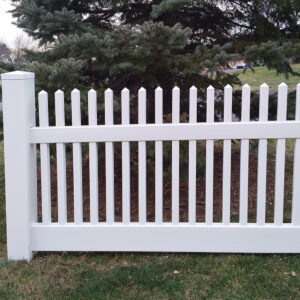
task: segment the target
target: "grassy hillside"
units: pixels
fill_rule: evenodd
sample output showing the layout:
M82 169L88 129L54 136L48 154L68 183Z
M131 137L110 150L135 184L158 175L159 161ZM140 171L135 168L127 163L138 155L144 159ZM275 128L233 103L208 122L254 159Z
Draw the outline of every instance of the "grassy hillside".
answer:
M270 86L270 89L277 89L277 87L281 82L285 82L289 87L289 89L294 89L296 88L296 84L300 83L300 76L288 76L290 77L286 79L284 75L280 75L278 76L274 70L269 70L265 67L257 67L253 69L255 70L254 74L249 68L246 72L238 71L240 72L239 77L242 83L242 85L247 83L251 86L253 90L258 90L260 85L265 82L266 83ZM294 71L300 73L300 64L294 64L293 67Z

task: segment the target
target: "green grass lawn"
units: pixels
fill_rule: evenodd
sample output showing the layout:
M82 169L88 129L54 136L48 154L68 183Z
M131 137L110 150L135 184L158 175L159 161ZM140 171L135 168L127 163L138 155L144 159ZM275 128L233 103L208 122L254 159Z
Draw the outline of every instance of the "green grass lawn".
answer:
M295 299L300 298L300 255L268 255L214 254L177 254L167 253L163 254L135 253L49 253L37 254L31 262L8 262L6 258L6 246L4 200L3 142L0 143L0 299Z
M254 73L249 69L248 68L246 72L238 71L240 72L239 79L241 80L242 84L243 85L247 83L248 84L252 87L252 90L258 90L260 85L265 82L266 83L270 86L270 89L277 89L277 87L281 82L285 82L289 87L289 89L295 89L296 85L300 82L300 76L289 76L289 78L285 78L285 77L286 76L282 75L277 76L276 71L272 70L269 70L265 67L256 67L254 68L255 72ZM292 66L294 70L295 71L300 73L300 64L296 64Z

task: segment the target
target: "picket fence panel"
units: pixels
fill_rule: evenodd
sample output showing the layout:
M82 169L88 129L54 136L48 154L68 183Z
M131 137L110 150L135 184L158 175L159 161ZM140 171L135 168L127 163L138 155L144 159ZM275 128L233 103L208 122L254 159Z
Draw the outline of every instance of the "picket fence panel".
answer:
M138 89L138 124L130 124L130 91L125 88L121 91L121 124L114 124L114 92L108 88L104 94L105 125L98 125L97 109L103 98L93 90L88 91L88 125L81 125L81 93L75 88L71 93L71 126L65 126L64 94L60 89L55 94L55 126L49 126L48 94L45 90L38 93L38 106L39 126L35 124L34 74L25 72L2 73L3 86L6 196L7 210L8 258L15 260L23 259L30 260L34 251L163 251L186 252L223 252L300 253L300 84L297 85L295 121L287 121L287 104L288 86L283 83L278 86L278 108L276 121L268 121L269 88L265 83L260 86L259 120L250 121L251 87L247 84L242 87L241 121L232 121L233 90L229 84L224 89L224 121L215 121L215 90L211 86L207 88L206 122L197 122L198 102L197 88L193 86L189 91L189 123L180 123L180 89L176 86L172 92L172 123L163 123L163 90L159 87L155 90L154 105L155 122L147 125L147 91L143 88ZM248 221L249 159L249 143L250 139L258 139L257 168L257 198L256 223ZM285 167L286 138L295 138L294 154L293 187L291 222L284 223ZM274 207L274 222L266 222L267 154L268 139L276 139ZM240 139L239 222L232 222L231 193L232 139ZM223 161L221 222L214 219L214 160L215 140L223 140ZM205 174L205 198L204 221L197 221L197 143L200 139L206 141ZM188 221L183 223L180 219L180 141L188 141ZM147 220L147 141L154 141L155 156L154 167L155 216L153 223ZM163 147L164 141L171 141L171 221L164 221L164 210ZM138 142L138 222L131 221L131 158L130 142ZM74 222L67 221L67 168L66 143L72 143ZM57 193L58 215L57 222L52 221L51 208L51 182L50 144L56 144ZM84 221L82 149L82 143L88 143L89 167L89 222ZM105 144L105 165L99 169L105 176L105 220L99 220L99 180L98 167L99 161L98 146L100 142ZM36 147L40 143L41 201L41 220L37 221ZM119 175L122 180L122 222L115 220L115 179ZM114 142L121 142L122 174L115 174L114 163ZM21 186L18 191L14 186ZM22 108L18 113L16 107Z

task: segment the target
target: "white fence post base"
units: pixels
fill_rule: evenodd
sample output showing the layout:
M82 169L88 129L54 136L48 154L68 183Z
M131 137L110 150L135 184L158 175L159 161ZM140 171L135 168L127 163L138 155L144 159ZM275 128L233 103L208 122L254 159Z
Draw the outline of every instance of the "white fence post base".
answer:
M37 195L36 178L36 146L29 143L29 128L35 126L35 100L34 73L24 72L17 71L17 72L6 73L1 75L2 81L3 104L5 172L6 200L7 240L8 260L31 260L33 256L31 241L31 224L36 221L36 199Z

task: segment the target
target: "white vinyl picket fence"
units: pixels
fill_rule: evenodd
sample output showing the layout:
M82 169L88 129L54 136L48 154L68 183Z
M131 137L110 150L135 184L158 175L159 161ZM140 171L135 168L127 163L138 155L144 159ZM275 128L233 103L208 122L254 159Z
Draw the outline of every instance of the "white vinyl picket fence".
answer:
M35 97L34 74L25 72L2 73L4 126L7 236L8 258L13 260L30 259L35 251L159 251L182 252L217 252L300 253L300 83L297 87L296 108L296 121L286 121L288 87L284 83L278 86L278 121L268 121L268 105L269 89L266 83L260 86L259 121L250 121L250 86L244 85L242 92L242 104L241 121L232 122L232 87L226 86L224 90L224 122L214 122L214 87L207 88L207 119L205 123L197 121L197 88L190 88L190 104L189 123L180 123L180 89L175 87L172 94L172 123L163 123L163 92L161 88L155 89L155 124L146 124L146 90L142 88L138 91L138 124L130 124L130 95L126 88L121 93L121 108L122 124L114 125L113 114L113 90L105 90L105 125L97 125L97 100L103 101L102 95L97 96L94 90L88 92L88 125L81 125L80 92L75 89L71 93L72 126L65 126L64 93L59 90L55 93L55 114L56 126L49 126L48 115L48 94L43 91L38 94L39 126L35 123ZM196 222L196 140L206 140L205 222ZM213 222L213 192L214 140L223 140L222 222ZM284 202L285 142L287 138L295 139L292 210L291 223L283 223ZM231 143L233 139L241 140L239 222L231 223ZM255 223L248 222L248 191L249 143L250 139L258 139L257 200L257 214ZM276 158L274 223L266 222L267 139L277 139ZM179 222L179 166L180 152L179 141L189 141L188 186L188 222ZM164 141L172 141L172 222L163 222L163 145ZM155 222L147 222L146 170L147 166L146 141L155 141ZM138 222L132 222L130 218L130 142L138 142ZM98 142L105 142L105 164L104 169L106 181L106 220L99 222L98 175ZM73 144L74 222L67 222L66 147L66 142ZM83 222L82 143L89 143L90 222ZM58 221L52 222L51 210L50 144L56 144ZM122 222L115 222L114 199L114 176L122 176ZM36 144L40 144L42 215L41 223L37 219L37 169ZM114 174L114 142L122 142L122 174Z

